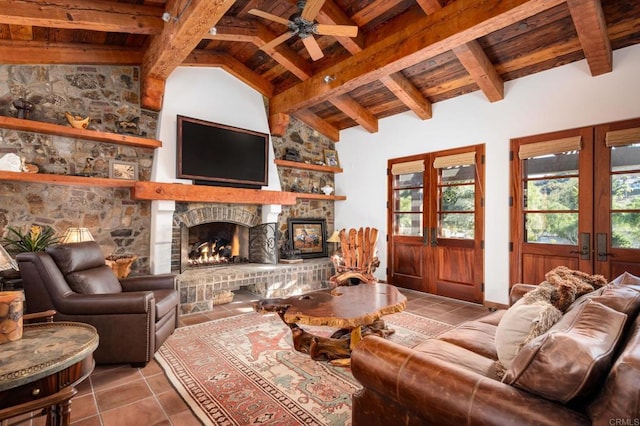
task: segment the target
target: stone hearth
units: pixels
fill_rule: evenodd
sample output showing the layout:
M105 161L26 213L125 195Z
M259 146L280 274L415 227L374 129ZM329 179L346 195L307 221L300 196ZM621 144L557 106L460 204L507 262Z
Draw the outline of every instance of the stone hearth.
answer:
M178 286L180 293L180 314L210 311L214 305L231 302L233 295L232 291L244 288L263 298L285 297L330 287L328 280L333 273L333 266L329 257L317 259L305 259L303 263L293 264L243 264L239 265L195 268L186 270L178 276Z

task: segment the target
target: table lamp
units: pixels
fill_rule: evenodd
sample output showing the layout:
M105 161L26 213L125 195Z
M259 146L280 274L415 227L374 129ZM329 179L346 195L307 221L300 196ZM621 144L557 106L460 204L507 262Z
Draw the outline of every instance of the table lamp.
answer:
M71 227L67 229L67 230L61 242L62 243L75 243L87 241L94 241L94 239L90 232L88 228L82 227Z
M336 244L335 245L335 248L332 253L332 255L339 254L338 251L338 243L340 243L339 232L340 231L334 231L331 236L327 239L327 242Z

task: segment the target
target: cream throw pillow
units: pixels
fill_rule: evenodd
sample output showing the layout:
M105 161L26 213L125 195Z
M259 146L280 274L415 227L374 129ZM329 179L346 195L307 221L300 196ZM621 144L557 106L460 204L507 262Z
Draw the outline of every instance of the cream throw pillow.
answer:
M531 340L545 332L562 317L562 313L548 302L544 301L536 301L528 304L525 299L520 299L504 314L496 330L495 341L498 358L504 369L510 368L512 362L515 357L523 346Z

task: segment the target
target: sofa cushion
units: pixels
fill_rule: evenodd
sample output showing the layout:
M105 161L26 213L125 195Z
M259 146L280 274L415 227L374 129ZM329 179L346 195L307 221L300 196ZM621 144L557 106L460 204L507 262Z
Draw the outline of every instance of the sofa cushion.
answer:
M109 294L122 292L121 285L111 269L104 264L101 266L90 269L74 272L65 277L69 286L74 292L84 294Z
M495 343L496 325L480 321L468 321L438 336L438 339L445 341L464 348L490 359L498 360Z
M588 410L593 424L611 424L611 419L640 419L640 413L640 367L640 318L636 318L631 327L629 338L625 346L615 362L597 398L589 405Z
M427 355L431 358L442 360L456 366L476 373L489 378L497 380L496 364L494 360L483 356L462 347L437 339L432 338L425 341L414 347L413 350Z
M523 347L513 361L510 368L506 371L503 382L510 384L548 399L565 403L575 398L586 396L603 379L609 368L611 361L622 335L627 315L587 298L580 301L556 324L546 333L533 340Z
M523 345L545 332L556 322L562 317L562 313L549 303L541 300L531 303L526 299L522 298L511 307L507 311L503 316L495 331L495 343L497 356L503 368L508 369Z
M631 318L635 318L640 310L640 278L629 273L625 272L610 283L593 293L591 297L594 300L620 312L627 314Z

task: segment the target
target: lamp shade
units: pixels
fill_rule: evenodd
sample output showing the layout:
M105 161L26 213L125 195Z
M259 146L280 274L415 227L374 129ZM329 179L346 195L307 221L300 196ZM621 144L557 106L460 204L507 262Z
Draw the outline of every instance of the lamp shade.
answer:
M339 233L338 231L334 231L332 235L327 239L327 242L333 243L337 243L340 242Z
M94 241L94 239L90 232L88 228L71 227L67 229L67 230L63 238L62 243L74 243L88 241Z
M18 270L17 262L10 256L3 246L0 245L0 271L9 270L11 269Z

